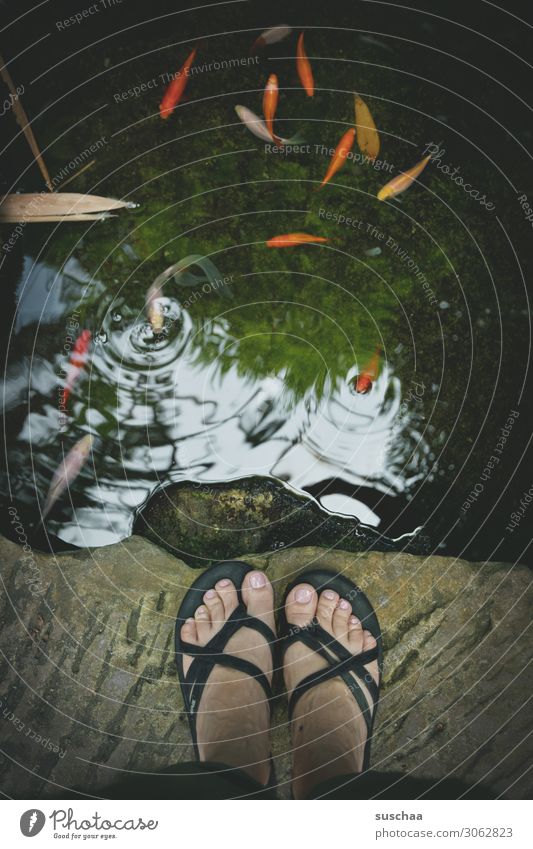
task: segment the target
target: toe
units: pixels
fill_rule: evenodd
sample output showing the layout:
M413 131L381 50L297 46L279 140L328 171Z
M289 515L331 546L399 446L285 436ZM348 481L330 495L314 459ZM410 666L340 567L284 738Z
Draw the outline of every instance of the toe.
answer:
M333 632L335 637L346 639L348 635L349 620L352 613L351 603L342 597L339 601L333 614Z
M285 608L286 616L289 623L297 625L301 627L310 624L316 614L317 606L317 594L314 588L308 584L298 584L291 590L286 599Z
M273 618L274 597L272 585L263 571L253 571L246 574L243 581L242 588L242 597L248 611L252 615L265 621L272 628Z
M180 635L183 642L198 645L198 637L196 623L194 618L188 618L181 628ZM183 655L183 663L184 673L187 674L193 659L190 655Z
M180 633L181 639L186 642L196 645L198 642L198 638L196 624L195 620L192 618L188 618L182 626Z
M209 612L212 628L216 631L220 630L225 620L223 600L215 589L210 589L204 594L203 601Z
M373 636L368 630L364 630L363 634L364 640L364 651L369 650L373 648L377 645L377 641Z
M363 631L360 619L353 614L349 617L348 626L348 637L350 649L354 655L363 652Z
M333 633L333 616L339 600L339 595L331 589L325 589L320 595L317 608L317 617L321 626L326 629L329 633Z
M227 619L238 606L238 600L237 591L234 584L230 579L224 578L217 582L215 588L222 601L224 609L224 617Z
M195 620L199 643L204 646L210 638L211 634L211 620L208 608L204 605L200 605L195 612Z
M371 650L376 647L377 643L376 639L372 635L368 630L364 630L363 635L363 651ZM379 676L378 665L377 659L366 665L365 668L369 671L376 682L377 682Z

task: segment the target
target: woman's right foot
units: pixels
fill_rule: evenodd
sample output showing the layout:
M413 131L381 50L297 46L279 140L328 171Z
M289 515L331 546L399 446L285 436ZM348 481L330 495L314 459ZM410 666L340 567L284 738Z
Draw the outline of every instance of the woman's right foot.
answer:
M367 739L367 727L362 713L354 697L342 679L338 677L317 684L299 698L294 711L291 728L293 752L293 794L295 798L307 798L318 784L334 776L361 773L363 765L364 750ZM292 588L285 603L285 610L288 623L302 629L317 621L325 630L355 656L376 646L376 641L369 631L363 630L361 623L353 614L350 602L328 588L319 595L311 585L303 583ZM284 678L289 697L296 686L311 673L328 667L327 661L302 642L294 642L287 649L284 660ZM378 660L364 666L370 678L379 683ZM359 681L372 709L374 703L363 682Z

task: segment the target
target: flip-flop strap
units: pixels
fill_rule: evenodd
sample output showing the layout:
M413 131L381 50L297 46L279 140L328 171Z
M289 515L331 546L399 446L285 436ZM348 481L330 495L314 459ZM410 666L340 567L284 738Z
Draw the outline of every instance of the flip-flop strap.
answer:
M194 714L199 704L203 690L209 676L216 665L228 667L244 673L258 681L265 693L267 699L270 703L273 697L271 686L265 674L256 664L231 654L225 653L224 649L231 638L237 631L244 627L253 629L259 632L266 640L274 660L274 649L276 642L276 637L273 631L261 620L248 614L244 605L240 604L230 616L220 631L204 646L196 646L181 640L180 645L180 651L194 658L184 681L184 694L189 702L186 706L189 713Z
M365 665L379 658L378 646L354 656L317 623L309 628L288 634L284 639L283 653L287 650L288 646L296 642L302 642L326 660L329 667L315 671L305 678L294 688L289 700L289 715L291 719L297 703L304 694L318 684L340 676L356 700L366 723L369 735L379 698L379 688L366 669ZM364 682L365 687L373 703L371 708L360 681Z

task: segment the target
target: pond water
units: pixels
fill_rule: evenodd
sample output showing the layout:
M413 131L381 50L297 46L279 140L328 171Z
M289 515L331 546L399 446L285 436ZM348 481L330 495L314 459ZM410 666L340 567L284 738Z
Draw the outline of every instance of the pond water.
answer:
M104 545L129 535L136 510L159 485L183 479L214 483L253 474L269 475L314 495L324 508L354 516L394 538L423 524L437 552L491 559L527 559L525 525L506 530L530 481L523 457L528 437L524 400L530 345L530 313L524 272L530 227L518 198L528 133L518 92L505 92L507 75L521 63L506 50L497 81L485 69L485 47L472 32L450 58L442 48L454 31L443 22L429 26L397 9L376 27L376 9L365 9L364 20L326 20L295 3L292 36L257 55L248 55L253 40L271 20L240 4L239 21L228 26L228 5L167 17L137 26L137 10L108 9L106 20L71 27L68 56L56 27L45 55L38 48L11 70L29 88L25 104L58 187L75 169L69 163L95 161L67 189L120 198L136 204L101 223L24 225L15 245L3 251L3 290L10 309L3 396L6 448L3 488L29 532L37 528L52 475L63 455L87 432L96 436L88 463L45 521L54 544ZM341 135L353 124L354 90L366 99L381 134L381 151L375 164L356 154L325 188L317 190ZM252 135L235 115L236 104L260 113L265 80L275 71L281 83L276 128L285 137L298 132L304 140L298 151L279 153ZM147 290L165 269L190 255L210 258L225 285L169 279L162 292L164 331L155 336L144 309ZM166 85L161 75L177 70L197 43L197 72L189 78L186 101L164 122L157 112ZM59 408L66 358L82 328L92 332L89 362L73 388L66 420ZM20 143L8 140L4 190L40 191L39 175ZM418 162L431 143L436 154L417 184L395 201L380 203L375 194L394 175ZM314 98L307 98L295 73L295 38L302 25L318 88ZM299 231L326 237L329 242L272 250L264 242L275 235ZM379 350L379 373L370 394L355 394L352 381ZM10 238L14 225L3 225L1 244ZM13 45L24 36L15 24Z

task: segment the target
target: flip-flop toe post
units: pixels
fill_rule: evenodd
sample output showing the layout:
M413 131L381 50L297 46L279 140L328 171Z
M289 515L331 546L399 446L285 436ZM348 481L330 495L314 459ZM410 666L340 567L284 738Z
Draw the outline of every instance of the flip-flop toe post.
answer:
M178 675L196 757L199 759L196 728L198 708L206 682L215 666L222 665L245 673L256 679L263 689L270 706L272 705L272 689L267 677L260 668L251 662L225 651L227 644L233 635L243 627L254 629L264 637L270 648L275 669L275 651L277 643L276 635L263 621L249 614L242 598L242 584L247 573L253 571L253 567L246 563L238 561L227 561L216 564L203 572L187 591L177 614L175 633L175 656ZM196 610L203 602L203 597L206 591L214 587L223 578L231 580L237 589L238 605L222 627L205 646L198 646L185 642L181 636L181 629L186 620L193 617ZM187 674L184 673L183 655L193 656L193 660Z
M292 643L302 642L311 650L318 653L329 665L305 677L293 691L289 699L289 718L292 719L295 707L300 698L313 687L330 679L341 677L357 702L367 726L367 734L363 762L363 771L369 768L372 733L378 706L380 685L376 684L364 666L377 659L379 671L379 682L381 682L383 663L383 649L381 629L375 612L369 600L360 588L346 576L324 569L315 569L302 572L286 588L280 613L279 634L283 656ZM330 588L351 603L352 615L358 616L364 630L368 630L376 640L376 647L355 656L314 620L307 626L296 628L287 621L285 610L286 599L292 589L300 583L311 584L318 594ZM365 691L370 695L372 703L370 708Z

